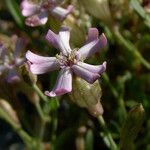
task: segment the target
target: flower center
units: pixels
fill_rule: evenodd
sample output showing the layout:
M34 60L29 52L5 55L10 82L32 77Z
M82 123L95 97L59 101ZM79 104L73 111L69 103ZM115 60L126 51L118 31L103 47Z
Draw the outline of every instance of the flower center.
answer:
M73 50L72 50L70 54L67 55L69 56L66 56L61 53L58 55L57 53L56 58L57 58L59 62L61 67L68 67L66 66L70 67L75 64L77 63L76 55L76 51L78 50L75 49Z

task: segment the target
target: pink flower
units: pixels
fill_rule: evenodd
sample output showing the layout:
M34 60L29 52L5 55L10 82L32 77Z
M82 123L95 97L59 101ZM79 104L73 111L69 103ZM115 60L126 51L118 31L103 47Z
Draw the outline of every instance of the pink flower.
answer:
M48 20L48 16L50 15L54 17L58 20L63 21L67 15L71 13L73 9L73 6L71 5L68 6L67 9L65 9L61 7L58 6L58 2L55 1L57 0L44 0L40 3L39 4L35 4L31 2L28 1L30 0L23 0L21 4L22 15L28 18L25 21L26 25L31 26L33 27L42 25L46 24L47 20Z
M13 45L15 42L15 46L14 51L9 50L5 48L4 44L0 43L0 75L6 73L6 78L7 82L12 83L20 80L20 78L17 72L17 68L23 64L25 62L25 58L22 58L20 57L21 51L25 45L25 41L23 39L16 37L18 36L13 36L12 39Z
M29 51L26 53L26 57L29 62L30 69L33 74L41 74L45 73L49 71L61 69L60 71L55 85L51 92L47 91L44 93L48 96L52 97L65 94L72 91L72 77L73 73L82 78L88 82L92 84L93 83L99 78L101 73L103 73L106 69L106 62L105 62L101 65L91 65L83 62L84 60L92 55L97 52L106 45L107 41L107 40L104 34L102 34L99 38L99 33L97 29L95 28L90 28L88 33L88 37L85 45L79 49L71 49L69 43L70 36L70 32L68 28L66 27L62 27L59 33L60 34L56 34L50 30L48 32L46 36L46 40L52 45L56 48L60 50L60 54L55 57L45 57L37 55Z

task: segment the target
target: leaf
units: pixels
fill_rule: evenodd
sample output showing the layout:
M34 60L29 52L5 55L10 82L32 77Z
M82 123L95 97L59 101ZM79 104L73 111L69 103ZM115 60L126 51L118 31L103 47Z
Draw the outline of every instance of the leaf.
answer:
M138 0L131 0L130 3L131 6L140 16L141 17L145 20L145 24L150 28L150 16L146 14L145 10L143 8L140 4Z
M6 5L11 14L18 25L19 27L23 28L23 18L21 14L19 6L15 0L6 0L5 3L6 1Z
M146 14L144 10L141 6L139 2L137 1L139 0L131 0L130 3L133 9L143 18L145 18Z

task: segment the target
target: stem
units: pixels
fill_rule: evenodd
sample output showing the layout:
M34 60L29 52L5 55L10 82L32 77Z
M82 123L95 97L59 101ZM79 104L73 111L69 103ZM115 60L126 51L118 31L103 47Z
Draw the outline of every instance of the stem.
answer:
M47 102L45 101L48 101L48 99L39 88L36 84L33 84L33 87L34 89L37 93L43 100L43 101Z
M105 134L105 138L107 138L108 142L109 140L111 150L117 150L118 149L116 144L112 137L111 133L108 131L107 127L103 118L104 117L100 115L100 116L97 117L98 120L100 124L103 129Z
M54 150L54 145L56 138L56 134L58 122L57 115L57 110L55 110L52 123L52 133L51 140L52 150Z
M131 42L126 40L121 34L118 29L119 28L115 28L113 32L115 37L118 39L116 40L120 42L119 43L126 47L128 51L129 51L140 60L141 63L149 70L150 70L150 64L147 60L146 61L138 50Z
M40 117L43 122L46 122L47 120L46 116L44 114L39 102L38 101L35 105L38 113Z
M118 103L119 107L124 111L122 111L123 113L124 119L126 115L127 114L124 101L122 97L120 96L118 92L113 85L112 85L108 76L106 73L103 73L103 78L108 85L114 97L118 100Z
M35 140L31 139L33 138L31 137L22 129L20 124L18 124L12 120L12 119L6 112L1 109L0 108L0 113L2 118L8 122L11 126L17 133L21 138L27 146L29 148L33 147L32 148L35 146Z

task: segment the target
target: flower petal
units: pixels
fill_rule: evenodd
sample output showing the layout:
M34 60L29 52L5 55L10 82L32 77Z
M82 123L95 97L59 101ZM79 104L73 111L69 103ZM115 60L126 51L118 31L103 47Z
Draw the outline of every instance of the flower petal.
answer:
M63 21L66 17L68 15L73 11L73 7L74 6L70 5L66 8L68 9L65 9L61 7L55 7L52 9L50 9L50 11L51 15L55 17L57 19L61 21Z
M46 57L40 56L36 54L35 54L28 50L26 54L26 56L27 60L28 60L32 63L40 64L41 63L52 62L56 61L56 58L54 57Z
M86 69L81 66L77 65L73 65L72 68L74 73L85 80L91 84L95 82L100 76L98 73L94 73Z
M61 29L59 33L59 37L61 42L60 43L60 47L62 51L63 54L66 55L71 52L70 43L69 45L70 36L70 32L68 28L66 27L61 27Z
M39 12L40 8L38 5L33 3L29 2L29 0L23 0L21 4L22 15L26 17L33 15Z
M99 49L103 48L106 44L107 42L107 40L104 34L102 34L99 39L94 39L96 40L90 41L90 42L86 44L78 50L78 59L83 59L83 60L89 57L95 53L99 51ZM92 38L95 36L93 34L93 37L89 37Z
M33 74L41 74L51 71L59 69L59 63L56 61L52 62L48 62L40 63L36 64L38 63L32 64L29 62L28 63L30 70Z
M47 91L44 93L48 96L53 97L65 94L66 93L68 93L72 91L72 73L70 69L71 68L63 68L59 73L59 75L57 79L56 84L51 92Z
M59 47L59 39L58 35L54 33L54 32L49 29L45 37L45 38L48 42L50 44L56 48L57 50Z
M55 34L54 32L49 29L47 34L45 38L46 38L47 41L51 44L57 49L59 48L61 52L65 55L66 55L71 52L71 49L69 44L70 32L68 28L66 27L62 27L59 33L60 34Z
M88 43L94 40L97 40L99 35L99 32L97 28L89 28L88 32L88 36L86 42L87 43Z
M45 10L44 12L42 12L39 14L37 14L27 18L25 21L25 24L29 26L34 27L46 24L46 23L48 19L48 14Z
M102 73L106 70L106 61L105 63L104 61L102 65L92 65L85 63L84 63L80 61L81 62L79 62L76 64L87 70L93 73L101 74Z

